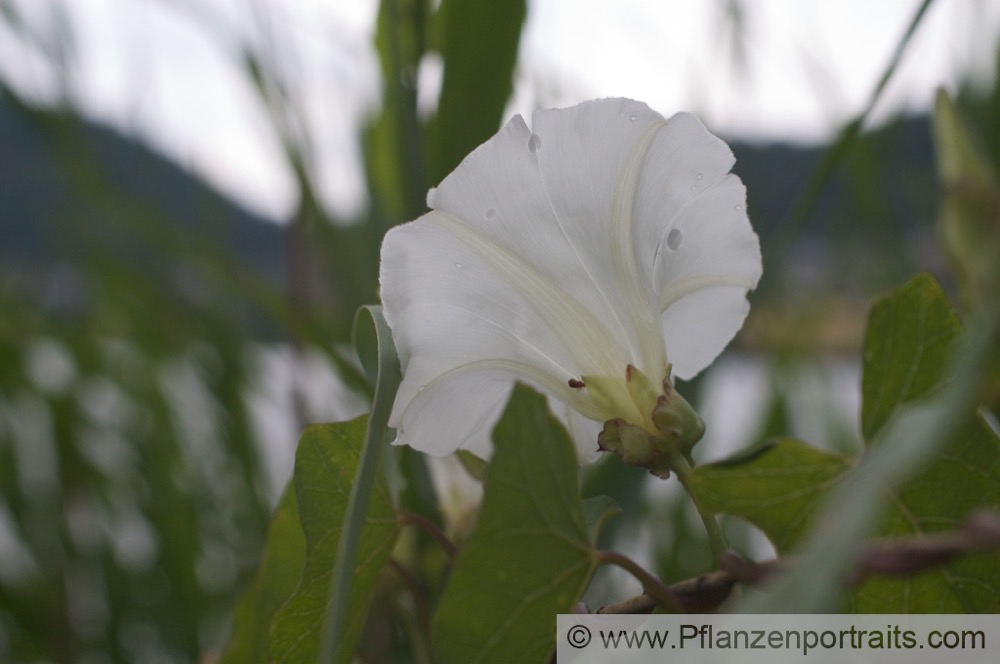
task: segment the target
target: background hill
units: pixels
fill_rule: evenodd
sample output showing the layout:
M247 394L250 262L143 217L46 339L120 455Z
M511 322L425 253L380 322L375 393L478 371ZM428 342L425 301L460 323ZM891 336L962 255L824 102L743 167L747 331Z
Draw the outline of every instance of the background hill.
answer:
M0 269L7 284L19 281L35 290L58 268L74 265L86 256L98 254L101 260L158 271L165 280L181 280L177 250L213 255L279 288L287 275L284 266L289 237L287 224L256 216L162 156L112 129L65 112L28 107L9 95L0 96L0 206L4 239L0 244ZM935 267L940 261L928 241L937 200L929 122L926 117L905 118L864 136L852 146L843 166L834 173L805 220L789 258L820 282L833 278L847 265L884 284L919 267ZM750 216L765 245L788 229L798 198L826 152L827 146L731 143L737 158L735 169L747 186Z

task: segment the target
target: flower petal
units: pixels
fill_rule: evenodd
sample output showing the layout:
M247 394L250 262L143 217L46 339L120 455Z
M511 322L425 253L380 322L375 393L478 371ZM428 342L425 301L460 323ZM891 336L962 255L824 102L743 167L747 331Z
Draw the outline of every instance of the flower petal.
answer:
M404 375L389 424L398 428L398 442L439 455L464 447L485 456L489 451L489 435L514 380L526 381L566 405L565 411L556 410L588 457L605 414L584 390L571 388L567 380L586 376L618 376L630 364L658 377L668 356L680 377L698 372L725 346L746 314L745 293L760 275L759 247L743 211L744 191L738 179L728 174L733 162L730 150L691 116L681 114L667 121L640 102L616 99L589 102L564 110L535 112L532 133L519 116L476 150L427 197L431 212L388 233L383 244L380 278L385 315L393 332Z
M620 351L607 366L588 366L589 372L616 375L622 371L622 360L645 367L652 373L662 372L662 342L657 329L654 341L642 342L656 322L655 294L647 283L637 283L631 239L631 199L646 143L665 121L642 103L621 99L589 101L567 109L536 111L531 132L519 117L512 120L502 132L475 151L435 191L430 204L475 226L494 242L510 249L592 314L607 331L608 340ZM612 233L616 221L627 244L622 247Z
M396 444L403 444L435 456L444 456L463 448L482 458L491 457L491 433L509 398L514 382L510 375L486 369L475 371L462 371L444 380L433 382L402 403L404 408L394 409L392 426L397 428Z
M537 152L540 176L565 238L573 247L587 276L574 284L592 296L588 301L615 332L619 343L628 347L630 363L653 375L660 375L665 361L662 339L657 328L656 294L648 276L637 269L633 203L650 144L665 123L662 117L641 103L626 99L605 99L583 103L568 109L539 111L533 115L533 132L542 143ZM620 366L606 375L618 375Z
M635 202L637 259L640 273L650 275L663 316L663 332L669 360L679 378L690 378L710 363L725 347L741 326L749 309L744 295L757 284L762 270L759 243L747 217L745 189L737 176L728 173L735 159L726 144L708 132L696 117L681 113L670 118L650 146Z
M402 429L396 441L433 454L446 454L463 447L481 453L489 450L489 433L506 400L506 391L517 377L593 416L595 412L587 399L569 387L568 378L581 375L582 365L588 358L575 358L558 331L532 303L532 298L499 272L497 266L481 254L491 247L477 248L447 221L442 222L435 211L416 221L390 230L383 243L381 273L382 299L403 369L403 376L389 425ZM597 352L615 347L613 343L590 343ZM564 328L579 331L571 320ZM498 374L504 378L497 384L492 379ZM517 262L516 257L506 256L506 260ZM553 289L552 284L535 287Z
M597 443L598 437L603 427L603 423L583 416L576 410L567 404L549 396L548 402L550 410L556 418L560 420L566 427L577 448L577 457L581 464L589 463L597 460L601 454Z
M740 328L749 310L749 303L746 298L746 289L741 287L715 287L700 289L689 294L676 302L664 312L662 319L668 354L673 364L673 375L678 378L690 379L715 359Z
M554 189L539 176L539 155L564 143L580 143L605 131L606 110L573 136L562 136L551 123L541 121L548 133L532 134L519 116L512 120L500 133L468 156L428 197L434 210L413 223L391 230L383 244L381 283L386 316L392 329L405 373L390 423L415 431L407 422L430 398L414 398L421 388L436 396L444 388L430 383L453 378L457 372L489 366L528 381L566 402L586 416L600 417L589 399L568 387L568 379L588 374L618 375L633 360L631 343L637 336L611 265L608 230L614 186L606 187L605 215L591 219L575 218L576 210L559 210L558 206L574 196ZM624 161L620 136L601 143L606 154L590 155L598 162ZM586 164L573 158L575 174L563 184L577 186L576 180L613 177L614 173L587 174ZM472 417L461 435L477 435L485 424ZM613 116L620 128L634 126L614 102ZM404 434L400 440L431 452L437 444L431 441L416 442ZM460 439L445 442L440 454L471 443ZM469 409L465 403L456 402L447 412ZM649 122L659 117L646 109Z

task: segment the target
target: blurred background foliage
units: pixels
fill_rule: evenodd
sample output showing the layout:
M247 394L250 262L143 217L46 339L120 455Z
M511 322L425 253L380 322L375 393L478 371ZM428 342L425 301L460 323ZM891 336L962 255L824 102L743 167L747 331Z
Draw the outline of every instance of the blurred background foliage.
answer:
M358 306L377 301L378 249L384 231L423 212L426 190L499 127L511 94L526 1L383 0L373 36L382 73L382 105L370 118L362 140L369 205L360 219L334 219L317 195L312 141L294 97L267 49L239 44L243 73L263 100L298 190L298 210L280 225L249 212L152 149L88 118L70 100L42 105L0 80L0 662L208 662L225 638L235 597L255 569L270 512L287 479L291 454L286 436L313 421L343 419L363 411L370 387L348 348L351 322ZM939 203L929 118L917 115L845 137L834 152L824 146L732 143L754 223L764 243L766 281L754 295L753 315L732 349L734 357L685 388L694 396L737 394L744 415L707 410L706 417L744 442L777 433L793 433L835 447L857 447L855 400L834 390L857 385L856 355L869 299L923 269L951 283L933 224ZM697 521L668 487L647 485L645 473L612 462L597 465L586 477L585 493L612 495L625 511L604 533L605 544L650 562L663 579L678 579L706 571ZM460 537L469 519L419 456L401 451L400 467L409 480L405 503ZM1000 163L1000 86L961 89L957 104L995 162ZM74 75L71 26L55 21L52 35L31 34L14 4L3 2L0 27L50 46L39 50L65 78ZM376 607L369 641L381 656L406 637L393 632L391 615L400 610L390 586ZM429 115L418 110L418 67L431 52L445 64L437 110ZM439 549L417 537L406 540L430 598L444 564ZM623 577L601 572L592 589L593 602L629 595ZM734 521L728 533L748 553L759 552L760 540ZM738 36L741 3L726 2Z

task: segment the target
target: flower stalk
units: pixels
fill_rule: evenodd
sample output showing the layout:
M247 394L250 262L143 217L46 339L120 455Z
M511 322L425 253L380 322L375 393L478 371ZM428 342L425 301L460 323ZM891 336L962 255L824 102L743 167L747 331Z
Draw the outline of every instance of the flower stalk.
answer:
M725 538L714 515L703 509L689 483L694 464L691 453L694 446L703 436L705 429L704 423L698 414L676 390L670 380L671 366L667 364L659 392L648 378L631 364L626 368L624 384L607 379L596 380L592 377L584 377L583 386L593 391L595 401L623 415L607 420L598 438L600 450L619 454L625 464L645 468L653 475L666 480L673 471L692 501L705 527L713 554L713 562L716 566L727 549Z
M690 476L693 471L693 465L682 454L672 459L673 465L672 467L682 486L694 505L706 530L713 556L713 568L718 568L723 556L729 548L726 541L721 528L714 514L704 509L690 486Z

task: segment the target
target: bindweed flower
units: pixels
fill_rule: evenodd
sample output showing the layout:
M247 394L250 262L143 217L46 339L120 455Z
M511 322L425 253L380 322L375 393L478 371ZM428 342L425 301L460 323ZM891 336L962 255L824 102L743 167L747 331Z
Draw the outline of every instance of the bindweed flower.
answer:
M519 115L472 153L428 195L429 213L386 234L382 249L380 279L384 313L393 333L404 376L389 421L397 430L397 442L439 456L463 448L484 457L490 455L490 435L515 381L523 381L546 393L555 413L566 423L584 460L591 460L600 446L665 477L670 467L668 456L687 453L703 432L701 420L673 388L672 377L690 378L707 366L736 334L750 308L745 296L762 275L759 243L745 212L745 188L729 170L735 161L730 150L692 115L681 113L667 120L641 103L625 99L605 99L533 114L531 130Z

